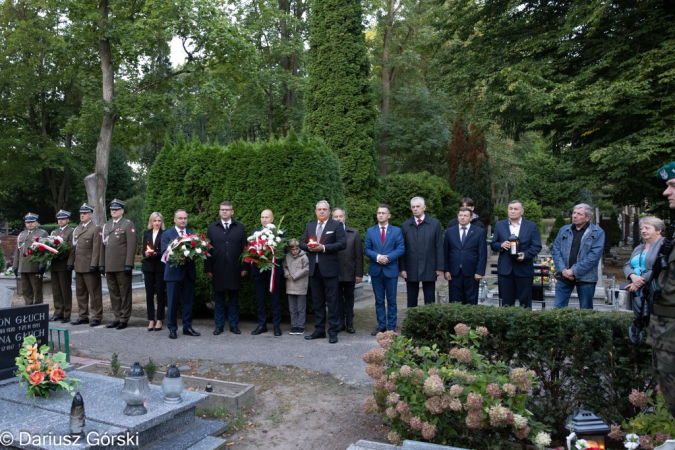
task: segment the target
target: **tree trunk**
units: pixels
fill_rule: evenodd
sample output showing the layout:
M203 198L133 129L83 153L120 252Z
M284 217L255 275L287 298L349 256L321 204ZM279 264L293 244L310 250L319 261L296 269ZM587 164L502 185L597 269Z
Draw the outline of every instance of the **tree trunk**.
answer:
M102 18L99 24L100 29L99 50L101 60L102 78L102 90L104 102L108 104L105 107L101 129L96 149L96 159L95 172L84 179L87 190L88 200L95 208L93 220L98 225L104 222L106 217L106 207L105 202L110 153L114 127L117 117L112 105L114 94L114 70L112 60L110 40L102 37L105 35L104 31L108 25L107 21L109 13L109 0L102 0L98 7Z

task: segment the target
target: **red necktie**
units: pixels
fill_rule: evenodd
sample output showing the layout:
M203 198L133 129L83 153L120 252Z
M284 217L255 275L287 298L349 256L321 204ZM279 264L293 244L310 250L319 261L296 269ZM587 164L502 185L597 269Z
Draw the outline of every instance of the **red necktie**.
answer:
M385 241L385 227L381 227L381 239L383 245Z
M417 225L419 226L421 224L422 220L421 219L417 219Z

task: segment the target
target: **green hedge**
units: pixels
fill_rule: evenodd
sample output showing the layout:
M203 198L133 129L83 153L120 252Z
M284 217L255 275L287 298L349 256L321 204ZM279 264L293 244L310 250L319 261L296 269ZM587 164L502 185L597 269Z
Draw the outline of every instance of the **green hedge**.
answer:
M537 420L556 430L560 438L566 435L564 427L565 419L580 406L592 411L611 423L620 423L625 418L634 416L637 412L627 399L633 388L644 391L656 385L651 369L651 348L644 344L637 347L630 345L627 332L633 314L622 312L604 312L569 308L532 311L521 308L503 308L450 304L410 308L403 324L403 334L412 338L415 345L438 345L441 351L449 351L453 342L450 338L457 323L464 323L471 327L486 326L491 334L482 343L479 352L493 362L501 360L513 367L525 366L536 371L540 379L540 388L530 397L529 408Z
M381 179L379 194L380 203L387 203L392 209L391 223L399 226L412 215L409 201L416 196L424 197L427 207L427 213L440 221L443 229L450 219L456 218L461 197L451 190L446 180L426 172L398 174L389 175ZM376 224L376 210L372 210L372 225Z
M260 226L260 212L265 209L273 210L276 224L284 217L282 228L286 229L286 236L300 238L307 222L315 219L315 204L320 200L327 199L332 206L345 205L338 157L326 148L322 141L290 132L286 139L257 143L237 142L224 147L196 142L187 143L180 139L175 145L166 144L158 156L150 172L143 216L145 220L153 210L164 214L168 227L173 226L173 212L182 207L189 213L189 228L199 232L205 232L209 224L217 219L220 202L227 200L233 203L234 219L243 223L248 234ZM195 301L201 304L213 300L211 283L203 273L202 264L197 264L198 280ZM240 310L245 313L256 311L252 283L249 276L240 293Z

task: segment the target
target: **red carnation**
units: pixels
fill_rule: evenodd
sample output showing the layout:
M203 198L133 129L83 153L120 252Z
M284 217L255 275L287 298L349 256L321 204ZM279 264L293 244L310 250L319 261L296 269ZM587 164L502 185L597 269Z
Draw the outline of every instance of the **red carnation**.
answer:
M211 249L209 248L211 248L211 244L209 243L207 243L207 248Z
M32 255L32 250L30 249L27 250L28 255Z
M196 241L192 241L191 244L191 245L193 248L197 246L197 242Z
M186 262L186 258L182 258L183 263L185 260Z
M205 239L205 235L204 234L200 234L200 237L203 239Z
M249 256L248 256L244 258L244 262L246 263L250 263L252 260L253 259Z
M40 252L44 252L45 251L45 247L41 245L38 247L38 251Z
M41 239L39 237L35 237L35 241L37 242Z

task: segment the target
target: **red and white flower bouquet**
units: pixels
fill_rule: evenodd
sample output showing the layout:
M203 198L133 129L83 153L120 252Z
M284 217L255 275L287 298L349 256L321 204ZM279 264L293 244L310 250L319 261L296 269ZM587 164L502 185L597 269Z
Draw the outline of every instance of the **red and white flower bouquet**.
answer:
M35 237L35 240L23 255L26 261L33 263L40 262L49 262L56 258L61 254L69 249L70 247L65 238L58 236L50 236L43 238Z
M189 261L200 259L204 260L210 257L211 245L208 239L202 234L191 234L193 235L180 236L173 240L162 258L163 262L172 264L175 267L181 266L185 264Z
M248 239L248 243L244 250L241 257L244 262L255 264L261 271L272 270L278 262L282 261L285 255L282 250L286 241L283 230L277 227L273 224L267 224L260 230L253 233ZM279 224L281 225L283 221L283 217Z

